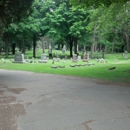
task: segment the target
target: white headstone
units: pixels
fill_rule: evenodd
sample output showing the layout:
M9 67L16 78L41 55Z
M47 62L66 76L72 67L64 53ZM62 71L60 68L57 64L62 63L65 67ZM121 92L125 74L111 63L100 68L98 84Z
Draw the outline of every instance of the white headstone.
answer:
M65 53L66 52L66 48L64 44L62 51L62 53Z
M124 59L127 60L128 60L128 52L126 50L124 54Z
M38 62L43 63L47 63L47 55L46 54L42 54L41 56L41 60Z

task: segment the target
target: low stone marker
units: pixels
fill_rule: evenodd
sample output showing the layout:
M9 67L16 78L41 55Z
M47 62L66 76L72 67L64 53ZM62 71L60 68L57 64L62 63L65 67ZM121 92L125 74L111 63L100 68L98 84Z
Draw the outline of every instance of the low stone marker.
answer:
M75 65L70 65L70 67L75 67Z
M53 61L58 62L60 61L60 58L55 58L54 56Z
M65 68L65 66L57 66L60 68Z
M15 54L14 61L11 63L26 63L24 59L24 54Z
M58 66L51 66L51 68L58 68Z

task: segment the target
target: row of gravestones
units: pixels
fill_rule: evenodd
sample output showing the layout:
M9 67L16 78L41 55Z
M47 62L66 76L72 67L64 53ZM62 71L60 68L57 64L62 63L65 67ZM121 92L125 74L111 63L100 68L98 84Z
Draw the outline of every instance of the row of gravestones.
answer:
M25 63L26 61L24 59L24 54L15 54L15 55L13 63ZM39 60L40 63L45 62L46 64L47 60L47 55L46 54L42 54L41 56L41 60ZM72 60L72 62L76 62L81 59L81 56L77 56L77 54L74 54ZM89 58L89 54L86 54L86 52L83 56L83 62L88 62ZM124 52L126 53L123 53L124 59L127 60L128 60L128 53ZM60 60L60 56L58 55L57 54L57 58L53 58L58 61ZM66 54L65 59L67 59L67 55Z
M14 60L13 63L25 63L26 61L24 59L24 54L15 54ZM46 63L47 61L47 55L46 54L42 54L41 57L42 58L38 61L41 63ZM76 61L81 60L81 56L77 56L77 54L74 54L72 60L72 62L78 62ZM89 55L85 53L83 57L83 62L88 62L89 58L88 55L89 57ZM60 58L58 56L57 58L53 58L53 60L58 60L59 62ZM67 56L65 56L65 59L67 59Z

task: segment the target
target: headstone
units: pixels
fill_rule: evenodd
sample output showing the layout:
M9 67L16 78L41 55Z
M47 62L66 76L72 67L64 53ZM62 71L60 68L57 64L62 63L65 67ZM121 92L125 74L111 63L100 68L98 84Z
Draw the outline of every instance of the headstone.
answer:
M25 63L24 56L24 54L15 54L14 61L11 63Z
M67 54L66 56L65 54L65 60L69 59L68 58Z
M60 55L61 54L57 53L57 58L60 59Z
M73 54L72 62L77 62L77 54Z
M56 57L53 57L53 61L59 62L60 60L60 54L58 53L57 52Z
M78 56L78 60L81 60L81 56Z
M83 58L83 62L88 62L88 57L87 53L84 53Z
M62 51L62 53L65 53L66 52L66 48L64 44Z
M47 63L47 55L46 54L42 54L41 56L41 60L38 61L41 63Z
M124 54L124 59L127 60L128 60L128 52L126 50Z

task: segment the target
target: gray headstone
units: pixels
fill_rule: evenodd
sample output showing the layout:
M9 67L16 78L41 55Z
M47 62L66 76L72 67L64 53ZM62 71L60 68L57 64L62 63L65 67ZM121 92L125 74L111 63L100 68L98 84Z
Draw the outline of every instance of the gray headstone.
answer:
M38 61L41 63L47 63L47 55L46 54L42 54L41 56L41 60Z
M78 60L81 60L81 56L78 56Z
M73 57L72 62L77 62L77 54L73 54Z
M41 60L47 60L47 55L46 54L42 54L41 56Z
M25 63L24 56L24 54L15 54L14 60L13 63Z
M127 60L128 60L128 52L126 50L124 54L124 59Z
M66 48L64 44L62 51L62 53L65 53L66 52Z
M60 54L57 54L57 58L60 58Z

